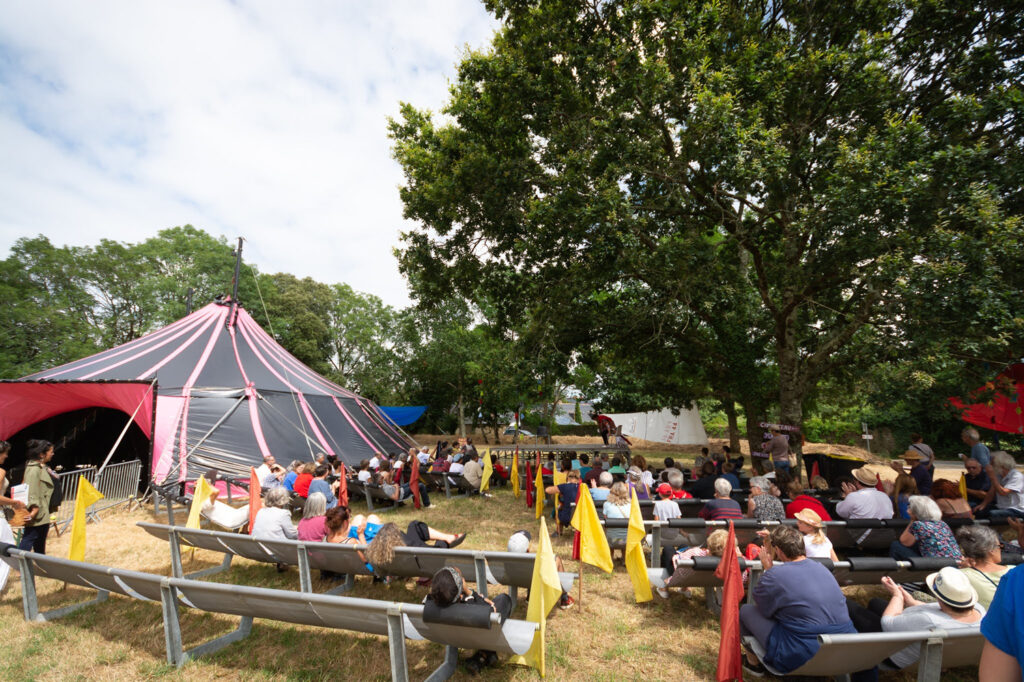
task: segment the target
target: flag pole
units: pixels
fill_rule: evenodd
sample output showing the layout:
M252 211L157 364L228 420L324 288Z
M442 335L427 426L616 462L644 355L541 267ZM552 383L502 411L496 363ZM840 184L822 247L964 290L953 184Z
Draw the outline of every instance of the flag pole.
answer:
M581 558L579 562L579 574L578 578L579 588L578 594L577 605L581 611L582 609L582 599L583 577L583 571L584 563Z

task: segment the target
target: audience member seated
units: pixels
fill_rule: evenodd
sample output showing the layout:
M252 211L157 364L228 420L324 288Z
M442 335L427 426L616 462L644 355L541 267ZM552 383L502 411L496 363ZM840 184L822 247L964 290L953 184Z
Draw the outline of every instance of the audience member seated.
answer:
M894 512L894 518L898 518L909 519L909 497L919 494L915 480L908 474L902 473L897 475L896 480L891 483L887 481L882 484L892 501Z
M509 471L503 466L499 460L497 455L490 455L492 467L491 485L502 487L505 486L509 479L510 475Z
M372 473L370 470L368 459L362 459L359 465L357 476L358 481L365 484L372 482Z
M325 496L319 492L311 492L304 505L303 516L297 526L298 540L305 542L323 542L327 534L326 520L327 502Z
M791 500L785 507L786 518L796 518L796 514L800 511L806 509L813 511L822 521L830 521L833 519L819 499L804 493L802 482L795 480L790 482L788 489L788 494Z
M249 519L249 504L236 508L217 500L220 491L214 488L206 502L202 503L201 513L214 524L226 529L235 530L245 525Z
M603 473L608 473L603 470L601 459L595 456L593 465L586 474L581 474L581 479L583 484L593 488L597 487L599 479ZM608 476L611 477L610 472Z
M296 528L291 519L290 504L290 497L285 488L276 488L267 492L264 501L264 505L257 513L252 525L251 536L255 539L272 540L297 539L298 533Z
M672 548L664 548L662 556L662 566L673 572L668 583L678 583L684 581L694 574L694 568L680 565L682 561L709 556L721 557L728 538L728 532L720 528L707 535L704 545L694 545L681 550L676 550ZM657 592L663 598L668 598L669 594L668 589L658 587ZM747 584L749 577L749 569L745 569L742 574L743 582ZM681 593L687 597L691 596L691 588L684 588ZM741 555L737 546L737 556Z
M878 476L865 467L861 467L852 472L853 482L843 482L841 489L843 498L837 505L837 514L844 519L891 519L894 512L892 502L886 494L874 488L878 480Z
M302 468L303 464L300 460L293 460L290 465L288 471L282 481L283 485L289 493L294 493L294 484L297 477Z
M402 532L394 523L386 523L379 527L366 549L364 559L370 569L380 576L386 574L387 567L394 559L394 549L400 547L420 547L455 548L465 540L466 534L452 534L439 531L418 520L409 522L406 532ZM357 535L360 543L365 542L365 529L360 536L357 528Z
M655 487L654 475L649 470L648 465L645 458L641 455L637 454L632 456L632 466L638 469L641 473L641 480L647 487L649 491Z
M306 462L302 467L294 483L293 487L295 494L302 498L306 498L309 493L309 487L313 480L317 465L311 462Z
M729 481L733 489L740 489L740 484L738 476L733 472L732 463L725 462L721 464L719 477L724 478Z
M922 461L921 453L915 450L908 450L904 453L903 458L910 470L904 470L903 463L894 460L891 464L892 468L900 474L906 473L912 477L915 481L919 494L926 495L930 495L932 484L932 471L926 463Z
M431 466L430 471L437 473L445 473L449 471L451 463L447 456L441 455L436 457Z
M1024 518L1024 474L1017 470L1014 458L1002 450L991 454L992 465L990 471L995 475L990 477L991 486L984 500L973 509L977 518L987 518L998 521L1009 517Z
M1001 580L990 608L982 621L981 631L986 640L979 667L979 679L989 682L1020 682L1024 665L1024 568L1018 567L1008 572Z
M768 478L770 485L769 492L776 497L781 499L789 487L793 480L798 480L793 477L791 469L780 469L768 474L759 474Z
M478 490L481 485L483 476L483 468L479 461L479 456L474 449L467 456L463 469L463 476L466 482Z
M714 482L715 495L713 499L708 500L698 513L699 518L707 520L742 519L743 513L739 503L731 498L732 486L726 478L717 478Z
M951 529L941 518L941 513L935 501L929 497L921 495L914 495L909 498L909 510L911 523L907 525L899 539L893 542L890 548L890 557L899 560L905 560L914 557L937 557L952 558L959 561L962 557L961 553Z
M775 526L764 538L764 548L760 558L766 570L751 593L755 602L742 605L740 611L741 632L755 637L765 651L765 662L780 673L789 673L813 658L819 647L817 635L855 632L847 610L845 597L830 570L816 562L806 560L804 539L796 529L788 526ZM765 668L749 653L745 670L756 676L764 676Z
M972 458L967 458L964 462L966 472L965 477L968 501L979 502L985 499L991 486L990 479L980 463L976 460Z
M389 471L381 472L380 479L381 489L385 496L396 502L400 502L410 498L412 495L411 485L398 483L393 480L393 472ZM424 508L429 508L431 505L429 496L425 485L421 482L417 483L421 502Z
M797 522L797 529L803 536L805 547L805 555L809 558L823 558L838 562L838 557L835 552L831 541L827 538L822 518L810 508L805 508L794 515Z
M675 460L671 457L666 457L664 460L664 467L660 473L660 482L669 482L669 476L673 473L678 473L682 476L683 471L676 467Z
M1011 569L1001 564L1002 558L999 535L991 527L980 525L970 525L958 529L956 537L963 555L961 570L968 579L978 595L979 602L985 609L989 608L1002 577Z
M545 487L545 493L549 495L558 495L559 502L555 535L560 534L564 528L568 528L575 509L575 505L579 492L580 478L578 470L570 470L565 473L567 482Z
M937 504L944 520L964 518L972 519L973 515L970 504L961 495L957 483L947 479L934 480L930 495Z
M785 511L779 498L767 492L770 486L768 479L762 476L757 476L750 479L747 516L762 521L782 521L785 517Z
M614 482L613 477L609 472L602 471L596 480L596 483L590 489L591 496L596 505L603 504L607 499L611 488Z
M693 496L683 488L684 484L684 475L677 470L673 470L668 477L668 482L672 489L672 496L674 500L685 499L692 499Z
M636 491L638 500L651 500L650 490L647 485L643 480L642 474L641 470L636 467L630 467L627 473L627 480L631 488Z
M454 455L447 469L447 472L453 475L463 475L465 467L465 462L460 459L458 455Z
M852 600L847 601L850 616L858 632L902 632L927 630L935 628L947 631L961 628L977 626L986 610L977 604L977 595L966 576L954 567L946 567L926 578L928 589L938 599L934 603L923 603L913 598L910 593L887 576L882 578L882 584L891 596L888 600L873 598L867 608ZM891 667L902 669L915 664L919 659L921 647L920 643L913 643L890 656L885 663Z
M605 519L628 519L631 506L631 498L626 484L620 481L612 485L607 498L603 505L602 512ZM628 528L607 528L606 533L609 543L618 546L612 547L613 551L624 547Z
M498 613L502 624L506 621L512 610L511 598L506 594L498 594L493 600L486 598L471 590L464 580L461 571L455 567L445 567L437 572L431 579L431 589L424 602L431 603L442 609L455 612L465 609L473 610L487 607L492 611ZM478 674L483 667L495 665L499 660L495 651L480 650L471 655L463 663L471 674Z
M608 470L613 476L617 482L624 482L626 477L626 470L623 465L622 459L619 455L615 455L610 462L611 466Z
M327 508L332 508L338 505L338 501L334 492L334 486L328 483L326 479L331 470L329 465L324 464L317 466L314 472L314 477L309 485L307 497L315 493L319 493L324 496Z
M698 470L699 478L691 485L690 490L693 497L697 499L708 499L714 496L716 473L714 464L709 461L705 461Z

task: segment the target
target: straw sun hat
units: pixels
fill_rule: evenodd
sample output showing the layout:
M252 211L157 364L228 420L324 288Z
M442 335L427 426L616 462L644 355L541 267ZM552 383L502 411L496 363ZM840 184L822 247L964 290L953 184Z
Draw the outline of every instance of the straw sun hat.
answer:
M940 600L951 606L958 608L967 608L972 607L978 602L978 595L965 574L953 567L944 567L939 571L926 577L926 583L931 592Z
M857 480L866 486L873 487L877 485L879 476L865 467L861 467L852 471L852 476Z
M807 524L817 529L823 527L823 523L821 517L811 509L803 509L794 514L794 518Z

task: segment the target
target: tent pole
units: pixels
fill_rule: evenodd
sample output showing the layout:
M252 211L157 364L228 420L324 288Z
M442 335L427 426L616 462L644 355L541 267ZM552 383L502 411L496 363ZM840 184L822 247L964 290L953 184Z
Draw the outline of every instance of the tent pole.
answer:
M95 479L97 487L99 484L103 473L107 465L129 429L139 411L142 407L156 383L156 379L154 377L141 400L128 420L125 426L97 472ZM155 423L153 427L155 430Z

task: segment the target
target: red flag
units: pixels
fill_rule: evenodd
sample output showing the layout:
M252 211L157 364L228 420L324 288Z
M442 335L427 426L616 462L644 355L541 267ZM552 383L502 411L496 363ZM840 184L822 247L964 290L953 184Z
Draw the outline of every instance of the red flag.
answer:
M531 464L527 460L526 465L526 492L525 499L527 508L532 509L534 505L534 488L533 477L531 469Z
M250 467L249 506L249 517L248 532L251 533L253 523L257 513L262 508L261 489L261 485L257 474L255 468Z
M572 559L578 561L580 558L581 544L581 535L579 530L574 530L572 550ZM584 484L581 482L577 488L577 494L576 503L578 507Z
M341 463L340 473L338 495L337 495L340 506L347 508L349 505L349 497L347 487L347 477L344 462Z
M738 560L734 524L730 519L728 537L723 554L714 575L723 581L723 591L720 628L720 644L716 680L723 682L736 679L742 681L742 673L743 655L741 651L739 608L744 592Z
M811 479L813 479L820 476L819 464L817 460L815 460L812 465L811 475Z
M886 492L884 487L883 484L881 477L879 476L876 481L876 486L875 484L876 489L882 492Z
M414 506L417 510L421 508L421 501L419 487L419 471L420 463L418 457L414 456L412 459L411 474L409 484L414 500Z

